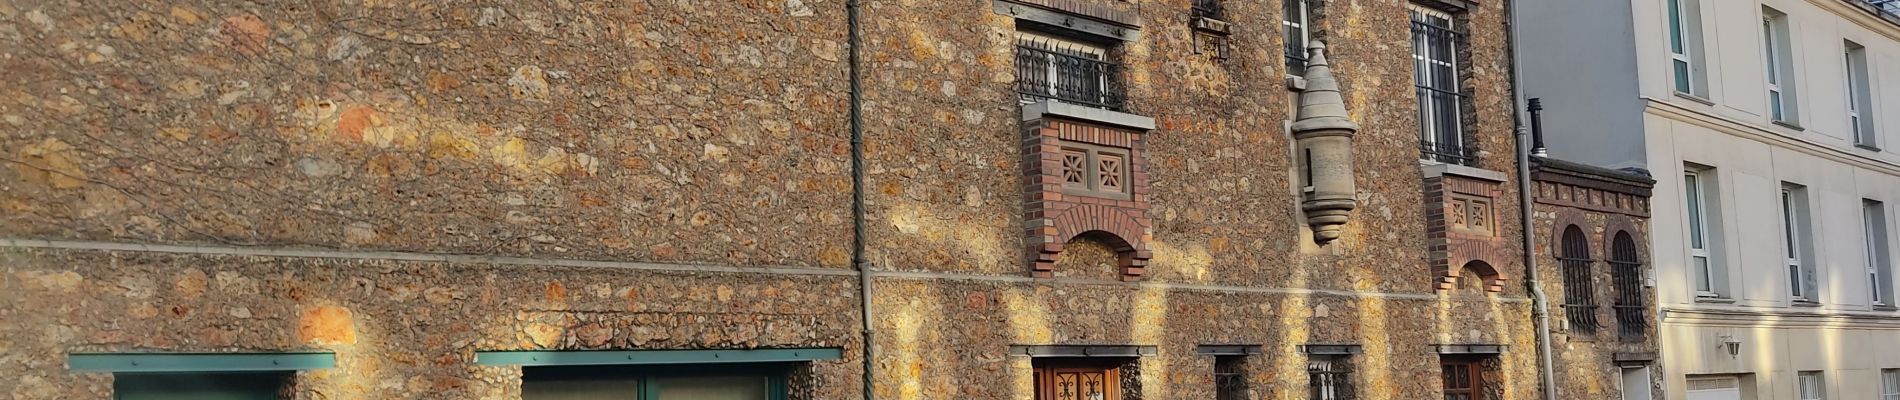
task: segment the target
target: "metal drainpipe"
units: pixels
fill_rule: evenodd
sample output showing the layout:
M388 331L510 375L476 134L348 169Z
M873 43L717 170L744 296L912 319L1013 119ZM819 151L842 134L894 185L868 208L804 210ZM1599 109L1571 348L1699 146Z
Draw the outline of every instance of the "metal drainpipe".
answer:
M1555 372L1549 328L1550 324L1547 299L1540 282L1535 246L1534 215L1530 176L1530 157L1532 144L1523 120L1521 107L1525 103L1524 84L1518 59L1522 53L1519 39L1521 22L1519 0L1514 0L1507 3L1510 28L1507 33L1511 54L1511 73L1513 104L1513 115L1517 172L1517 186L1519 197L1519 213L1523 259L1526 271L1526 283L1533 305L1532 314L1539 360L1539 369L1543 398L1547 400L1558 400Z
M861 319L862 349L862 388L864 400L874 400L874 369L875 351L872 308L873 284L871 265L865 258L865 219L862 117L862 103L860 46L859 0L847 0L845 4L847 13L849 58L849 102L850 148L852 188L853 238L851 262L858 272Z

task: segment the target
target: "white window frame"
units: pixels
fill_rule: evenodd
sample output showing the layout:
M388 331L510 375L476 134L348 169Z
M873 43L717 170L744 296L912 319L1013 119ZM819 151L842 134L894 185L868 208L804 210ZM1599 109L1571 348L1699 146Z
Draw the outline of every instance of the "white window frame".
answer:
M1801 400L1826 400L1826 390L1824 376L1821 371L1802 371L1797 374L1797 398Z
M1864 245L1866 252L1866 262L1870 293L1870 303L1875 306L1889 306L1894 304L1891 291L1892 277L1889 256L1887 216L1885 202L1863 198L1862 204L1864 237Z
M1714 175L1710 170L1684 169L1684 188L1685 216L1690 230L1688 239L1689 261L1695 291L1698 297L1720 297L1720 288L1716 280L1716 262L1712 255L1711 247L1711 226L1708 222L1710 209L1705 175Z
M1421 118L1429 119L1421 122L1421 140L1435 150L1452 149L1463 149L1466 145L1463 132L1468 128L1464 120L1462 98L1456 98L1449 110L1434 106L1430 98L1420 102ZM1438 52L1434 48L1420 49L1421 44L1414 42L1412 51L1415 81L1422 77L1428 82L1414 82L1418 86L1427 87L1452 93L1459 93L1463 72L1458 54L1461 44L1456 39L1442 44L1450 47L1444 51L1448 59L1441 60L1427 57ZM1413 14L1445 20L1442 29L1455 32L1457 20L1454 15L1445 11L1408 3L1408 25ZM1451 80L1453 88L1436 88L1434 84L1440 76L1431 69L1417 70L1422 63L1445 68L1452 74ZM1451 132L1440 132L1440 122L1449 119ZM1450 143L1442 143L1441 136L1451 138Z
M1796 99L1796 83L1792 57L1791 22L1786 14L1765 6L1762 9L1762 30L1765 73L1768 101L1768 113L1771 121L1791 124L1798 123L1798 107Z
M1783 182L1780 192L1781 236L1785 264L1788 273L1790 297L1794 302L1818 302L1818 284L1809 286L1809 282L1818 281L1816 268L1808 257L1811 250L1811 244L1808 235L1812 232L1808 212L1808 194L1805 186Z
M1707 98L1708 96L1702 60L1702 38L1699 0L1665 0L1666 33L1669 43L1671 63L1670 74L1673 83L1672 90L1677 93L1699 98Z
M1880 141L1873 115L1871 76L1868 66L1869 61L1865 47L1850 40L1843 40L1843 58L1845 69L1845 86L1847 97L1847 108L1851 137L1855 145L1870 148L1878 148Z

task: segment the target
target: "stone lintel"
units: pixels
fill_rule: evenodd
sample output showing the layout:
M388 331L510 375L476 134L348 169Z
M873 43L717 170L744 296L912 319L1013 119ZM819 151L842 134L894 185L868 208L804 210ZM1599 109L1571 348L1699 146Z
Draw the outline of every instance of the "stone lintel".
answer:
M1046 100L1021 106L1023 121L1036 121L1049 117L1053 117L1142 131L1153 131L1156 127L1154 118L1051 100Z
M1241 356L1258 355L1265 354L1261 345L1249 345L1225 344L1223 345L1200 345L1196 347L1196 354L1215 356Z
M1103 357L1118 358L1152 356L1157 355L1157 347L1152 345L1010 345L1008 354L1012 356L1043 357Z
M1448 176L1454 176L1502 183L1508 181L1508 175L1503 172L1447 163L1422 164L1421 169L1425 178L1434 178Z

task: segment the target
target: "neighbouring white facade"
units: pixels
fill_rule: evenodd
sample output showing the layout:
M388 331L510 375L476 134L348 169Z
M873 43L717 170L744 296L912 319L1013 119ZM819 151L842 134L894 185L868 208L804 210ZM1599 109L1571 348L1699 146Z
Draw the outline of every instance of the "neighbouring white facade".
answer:
M1652 199L1650 264L1659 304L1660 367L1650 383L1663 386L1669 400L1889 399L1900 383L1882 385L1886 379L1900 379L1900 311L1895 310L1893 265L1900 255L1900 113L1900 18L1884 17L1864 0L1670 0L1578 1L1531 1L1523 4L1525 93L1546 103L1545 133L1553 156L1613 168L1642 168L1657 180ZM1876 304L1876 283L1882 288L1884 305ZM1900 15L1900 1L1888 6Z
M1897 283L1885 265L1898 258L1892 234L1900 198L1900 59L1900 27L1844 0L1640 0L1633 2L1647 164L1658 181L1653 200L1652 255L1661 313L1663 383L1669 399L1881 399L1883 371L1900 368L1900 316L1890 290ZM1678 92L1673 36L1688 41L1697 64L1688 79L1699 81L1693 95ZM1865 89L1873 109L1862 111L1865 147L1856 145L1850 102L1863 100L1849 93ZM1781 71L1785 121L1772 121L1771 75L1778 68L1793 68ZM1691 205L1688 171L1699 172L1701 205ZM1709 283L1699 282L1697 253L1705 253L1711 268ZM1703 244L1696 247L1691 207L1700 208ZM1849 74L1853 62L1863 62L1867 81ZM1680 6L1679 22L1672 33L1670 5ZM1876 282L1885 290L1884 306L1875 303ZM1848 53L1857 44L1864 61ZM1783 188L1794 190L1785 202Z

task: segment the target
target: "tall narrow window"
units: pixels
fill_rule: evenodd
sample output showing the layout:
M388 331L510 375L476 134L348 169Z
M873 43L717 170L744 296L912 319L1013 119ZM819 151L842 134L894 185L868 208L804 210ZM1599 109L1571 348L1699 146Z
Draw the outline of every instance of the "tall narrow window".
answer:
M1221 355L1215 357L1214 374L1216 389L1216 400L1247 400L1247 382L1244 372L1244 364L1247 356L1239 355Z
M1643 291L1640 255L1633 237L1626 231L1618 231L1612 240L1610 262L1616 294L1614 309L1618 326L1619 337L1628 340L1639 340L1643 338L1648 326L1645 296Z
M1288 74L1298 76L1304 75L1307 62L1307 46L1311 39L1310 7L1309 0L1283 0L1283 33L1285 44L1285 55Z
M1349 364L1345 356L1334 356L1314 355L1308 364L1310 393L1309 400L1350 400L1355 399L1349 374Z
M1411 8L1415 82L1419 106L1422 158L1432 161L1467 165L1473 163L1475 153L1464 140L1463 108L1464 98L1459 86L1461 69L1458 54L1463 37L1456 29L1454 17L1446 12L1414 5Z
M1561 235L1561 254L1559 258L1563 266L1563 279L1565 294L1564 307L1572 333L1583 335L1593 335L1598 327L1597 319L1595 315L1594 290L1591 267L1594 261L1590 256L1588 239L1581 228L1576 225L1568 225Z
M1850 130L1855 145L1868 148L1879 148L1879 138L1875 127L1867 53L1865 47L1847 40L1844 44L1844 58L1847 100L1847 113Z
M1712 184L1704 179L1713 179L1715 175L1712 170L1690 168L1685 170L1683 183L1685 195L1686 210L1685 214L1689 236L1688 245L1695 289L1698 297L1720 297L1720 289L1717 283L1718 268L1712 256L1711 245L1714 241L1711 237L1712 232L1710 199Z
M1900 400L1900 369L1886 369L1881 372L1882 387L1880 400Z
M1814 267L1808 260L1809 247L1808 234L1811 230L1808 221L1806 188L1800 185L1784 182L1780 194L1781 233L1788 281L1791 298L1798 302L1816 302L1819 298L1816 292L1816 279Z
M1441 361L1441 371L1445 397L1446 400L1486 400L1484 385L1485 380L1482 364L1482 360L1473 358L1446 358Z
M1817 371L1804 371L1798 373L1798 388L1799 400L1825 400L1825 390L1823 376L1821 372Z
M1767 84L1769 113L1772 120L1777 122L1792 123L1796 122L1795 84L1793 70L1790 26L1786 15L1771 8L1764 7L1762 25L1765 60L1764 64Z
M1034 32L1018 31L1015 64L1018 79L1016 87L1021 103L1026 104L1046 100L1053 100L1118 111L1124 105L1119 78L1120 66L1111 59L1107 47L1075 39Z
M1702 64L1702 42L1699 0L1666 0L1668 31L1671 55L1671 68L1675 92L1701 97L1708 97Z
M1863 199L1863 224L1867 267L1866 272L1869 283L1871 303L1876 306L1888 306L1895 305L1892 284L1893 280L1889 251L1885 204L1879 201Z

